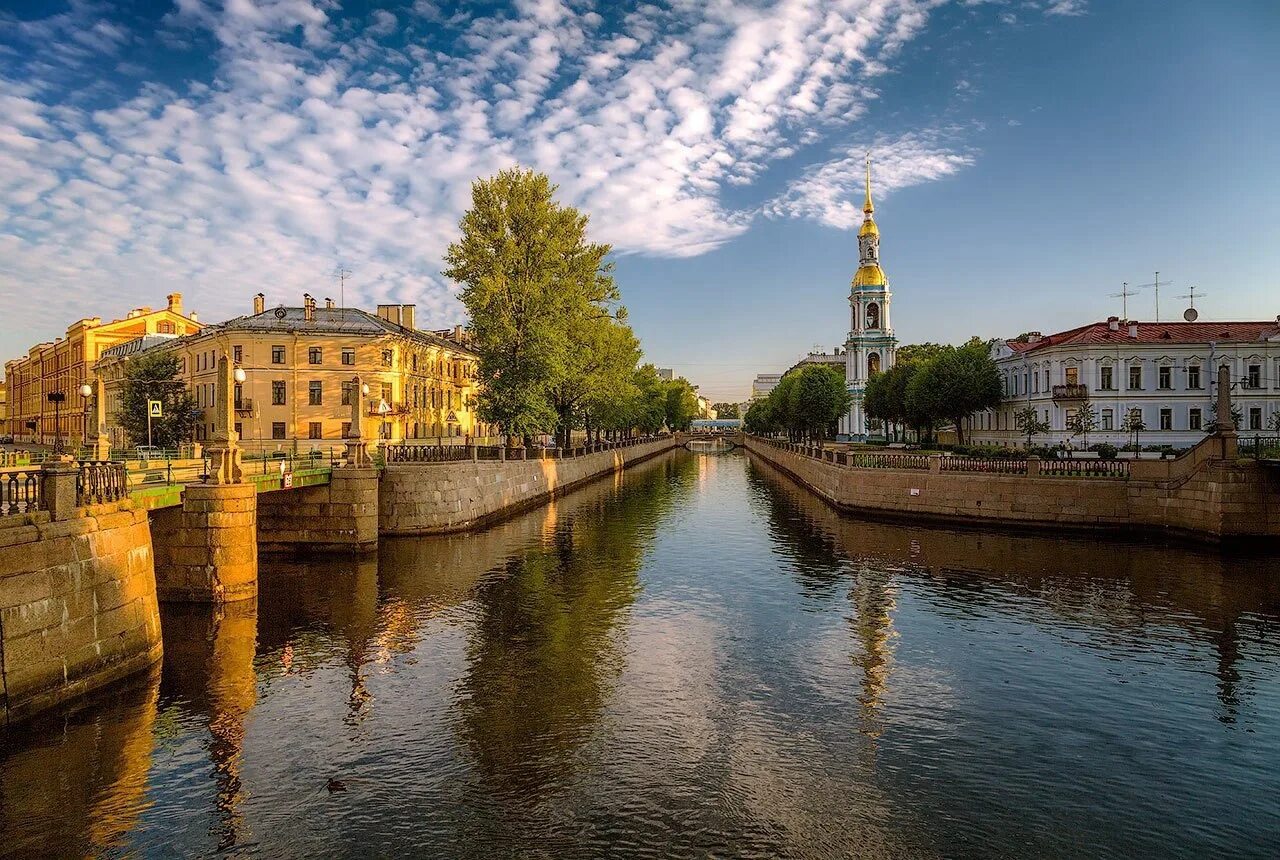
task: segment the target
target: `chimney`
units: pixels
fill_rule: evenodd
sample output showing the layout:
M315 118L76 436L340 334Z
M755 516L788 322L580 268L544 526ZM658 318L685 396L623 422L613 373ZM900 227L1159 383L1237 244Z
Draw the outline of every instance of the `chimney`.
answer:
M328 311L334 309L334 301L329 297L325 297L325 306Z
M453 340L459 344L463 344L463 326L459 324L460 325L455 325L453 332Z
M1119 330L1119 316L1111 316L1107 318L1108 329L1113 332Z
M306 322L310 322L314 321L314 310L315 306L313 297L310 294L304 293L304 319Z
M408 329L415 329L415 317L416 305L412 304L402 305L401 318L401 324Z
M180 314L182 313L182 294L177 292L167 295L167 300L168 310L175 313Z
M1138 323L1130 321L1128 328L1128 337L1136 339L1138 336Z
M1038 331L1032 331L1027 333L1027 344L1034 344L1042 341L1042 333Z
M401 306L393 304L379 304L377 307L377 316L389 322L399 325L401 324Z
M253 301L253 309L255 315L265 313L265 294L261 293L256 294Z
M194 322L198 322L198 315L196 311L191 311L188 315L189 319Z

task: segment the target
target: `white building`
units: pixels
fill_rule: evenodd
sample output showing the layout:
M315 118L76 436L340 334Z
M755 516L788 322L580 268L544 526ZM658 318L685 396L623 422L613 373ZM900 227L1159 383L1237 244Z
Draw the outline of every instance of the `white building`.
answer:
M1097 413L1097 430L1089 434L1089 445L1105 441L1118 447L1132 440L1122 428L1126 415L1137 412L1145 426L1138 438L1139 444L1190 447L1204 437L1213 419L1217 367L1227 365L1233 385L1232 402L1238 411L1240 433L1266 432L1280 408L1280 319L1254 322L1122 322L1116 317L1045 337L1034 331L1021 340L999 342L991 349L1004 381L1005 401L999 409L972 416L966 428L966 440L1012 446L1026 444L1016 425L1016 411L1032 405L1052 430L1035 438L1033 444L1084 443L1068 429L1068 422L1087 398Z
M779 373L762 373L757 375L752 385L751 401L767 398L772 391L779 383L783 374Z

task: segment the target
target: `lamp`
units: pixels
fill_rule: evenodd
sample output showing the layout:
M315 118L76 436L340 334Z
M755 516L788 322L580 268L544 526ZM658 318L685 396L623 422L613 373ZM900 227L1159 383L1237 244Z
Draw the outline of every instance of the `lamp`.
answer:
M84 411L82 427L82 448L87 447L89 419L89 412L91 405L91 398L93 394L93 386L86 381L79 388L79 392L84 401Z
M236 383L242 383L246 381L247 375L243 368L238 366L234 369L233 378Z

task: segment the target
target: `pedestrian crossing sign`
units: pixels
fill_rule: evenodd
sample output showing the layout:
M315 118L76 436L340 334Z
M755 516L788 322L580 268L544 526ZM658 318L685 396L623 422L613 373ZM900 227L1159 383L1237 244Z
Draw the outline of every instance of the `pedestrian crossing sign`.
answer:
M156 400L148 400L148 413L150 418L158 418L162 417L162 401Z

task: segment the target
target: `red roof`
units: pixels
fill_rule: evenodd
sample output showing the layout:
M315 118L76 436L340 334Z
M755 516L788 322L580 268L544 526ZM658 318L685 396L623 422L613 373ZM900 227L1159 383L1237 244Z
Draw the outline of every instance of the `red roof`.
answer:
M1259 342L1280 336L1280 321L1235 322L1137 322L1137 338L1129 336L1129 326L1122 323L1117 331L1111 331L1107 322L1094 323L1044 337L1033 343L1010 340L1006 343L1015 352L1027 352L1051 346L1082 344L1166 343Z

